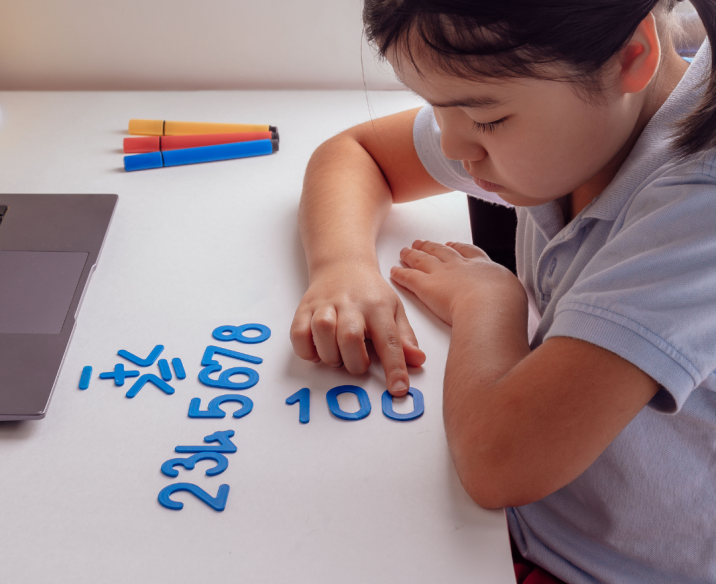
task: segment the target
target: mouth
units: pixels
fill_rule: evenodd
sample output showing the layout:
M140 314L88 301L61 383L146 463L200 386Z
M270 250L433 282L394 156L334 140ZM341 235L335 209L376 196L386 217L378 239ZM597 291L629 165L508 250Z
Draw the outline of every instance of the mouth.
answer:
M470 175L471 177L478 187L488 192L492 192L496 193L500 191L504 191L506 189L502 185L495 183Z

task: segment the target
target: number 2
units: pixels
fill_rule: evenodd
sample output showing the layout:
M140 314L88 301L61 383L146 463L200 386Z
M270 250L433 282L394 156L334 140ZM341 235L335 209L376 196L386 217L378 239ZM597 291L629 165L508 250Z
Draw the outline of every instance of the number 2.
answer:
M213 497L196 485L189 483L174 483L162 489L158 496L159 503L166 508L172 510L181 510L185 505L181 502L174 501L169 497L174 493L180 491L186 491L191 493L214 510L219 512L224 511L226 504L230 488L228 484L223 484L220 486L216 497Z

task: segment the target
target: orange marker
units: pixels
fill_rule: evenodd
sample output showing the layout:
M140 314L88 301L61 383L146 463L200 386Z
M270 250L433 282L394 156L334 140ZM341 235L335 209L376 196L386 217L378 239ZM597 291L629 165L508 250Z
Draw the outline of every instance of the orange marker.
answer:
M248 132L224 134L215 134L180 136L150 136L124 139L124 153L145 153L199 147L222 144L269 139L279 140L278 132L266 131L264 132Z
M216 134L254 132L277 131L276 127L267 125L253 124L234 124L166 121L160 120L148 120L132 119L129 123L129 133L133 135L158 136L170 136Z

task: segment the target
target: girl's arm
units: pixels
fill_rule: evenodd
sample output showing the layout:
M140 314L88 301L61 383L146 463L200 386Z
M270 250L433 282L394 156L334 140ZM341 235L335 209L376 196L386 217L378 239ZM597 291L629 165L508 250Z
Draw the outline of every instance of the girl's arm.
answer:
M413 125L418 108L368 122L347 130L321 145L312 156L307 168L299 210L299 229L309 269L309 287L296 312L291 330L291 337L295 353L303 359L339 367L344 363L349 373L365 373L370 363L364 339L371 339L384 368L388 390L395 395L405 395L410 384L406 365L421 366L425 359L406 317L402 304L393 289L380 275L375 244L380 227L393 203L410 201L449 191L428 174L418 157L413 144Z
M571 482L587 469L658 391L658 384L649 375L614 353L584 341L565 337L550 338L531 353L527 337L527 298L523 287L511 272L490 260L478 247L464 244L441 245L417 240L411 249L402 250L401 259L408 268L392 268L392 279L412 291L453 328L444 384L444 420L450 450L463 487L478 504L490 508L524 505L539 500Z

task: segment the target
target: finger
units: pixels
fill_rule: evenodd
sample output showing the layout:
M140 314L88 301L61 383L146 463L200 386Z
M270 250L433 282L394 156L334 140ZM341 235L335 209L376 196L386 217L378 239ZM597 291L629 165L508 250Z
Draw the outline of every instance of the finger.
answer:
M297 311L294 317L291 328L290 333L291 342L296 355L305 360L315 362L320 362L320 358L313 341L311 326L312 313L309 311Z
M409 388L409 378L401 338L393 314L386 311L372 315L368 320L367 327L377 354L380 359L385 373L387 390L394 396L402 396L406 394Z
M419 348L417 339L405 313L402 303L399 303L396 311L395 318L396 323L403 346L404 355L407 366L418 367L422 366L426 359L424 352Z
M396 283L417 295L417 290L420 286L420 280L425 277L425 273L415 269L399 267L395 267L391 268L390 275L391 277Z
M443 262L436 257L420 250L409 248L403 248L400 253L400 260L411 268L425 272L430 273L441 265Z
M453 248L430 241L416 240L413 244L413 249L417 249L431 255L432 255L444 262L459 258L459 254Z
M325 363L335 367L340 367L342 363L340 352L336 340L336 334L337 316L335 308L331 305L320 308L314 313L311 322L311 329L315 346L320 359Z
M476 246L469 244L457 242L453 243L446 244L464 257L469 258L475 258L488 259L487 254L480 248Z
M368 369L370 362L365 343L365 321L361 312L357 311L343 310L339 310L336 337L338 346L343 362L350 373L355 374L362 374Z

